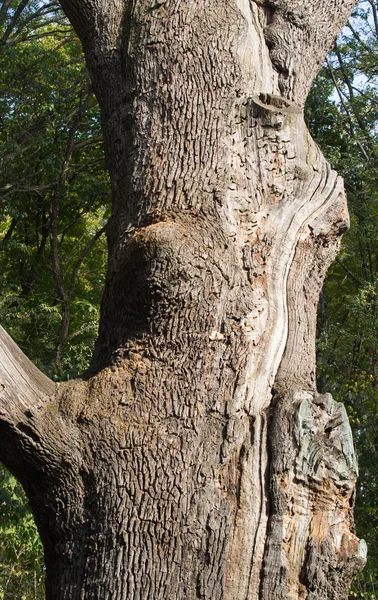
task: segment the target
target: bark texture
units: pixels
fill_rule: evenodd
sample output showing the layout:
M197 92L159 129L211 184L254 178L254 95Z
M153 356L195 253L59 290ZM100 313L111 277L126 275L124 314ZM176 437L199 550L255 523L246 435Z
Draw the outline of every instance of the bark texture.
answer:
M357 468L349 425L343 406L315 390L315 308L326 271L337 251L341 234L349 224L342 182L310 137L303 120L303 104L312 79L356 1L164 0L61 0L81 39L102 113L106 155L113 185L113 215L109 229L109 267L97 346L90 371L81 380L59 385L55 392L45 381L20 409L11 381L7 379L3 425L10 433L0 445L1 456L22 480L31 500L46 552L48 599L78 599L339 600L346 598L351 576L364 566L366 549L353 533L352 504ZM10 460L9 443L16 448Z

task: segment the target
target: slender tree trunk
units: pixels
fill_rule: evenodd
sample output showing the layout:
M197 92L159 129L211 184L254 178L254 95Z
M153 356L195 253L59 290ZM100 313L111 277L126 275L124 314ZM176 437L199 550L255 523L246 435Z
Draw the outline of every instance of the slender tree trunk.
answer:
M20 477L28 493L45 548L48 599L190 600L346 599L351 577L364 565L366 549L353 533L352 506L357 467L345 408L328 394L318 395L315 385L315 349L316 305L325 274L349 222L342 183L310 137L303 120L303 104L310 84L355 0L270 1L224 0L185 1L61 0L81 39L101 110L107 159L113 185L113 215L108 229L109 267L97 346L90 371L84 378L41 391L35 400L24 380L25 404L13 391L12 377L4 385L6 397L0 444L1 459Z

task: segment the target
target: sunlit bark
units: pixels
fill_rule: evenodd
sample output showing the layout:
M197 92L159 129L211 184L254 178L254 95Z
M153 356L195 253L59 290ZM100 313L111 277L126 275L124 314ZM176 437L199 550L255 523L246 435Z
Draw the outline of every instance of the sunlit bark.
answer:
M353 534L352 506L357 467L346 412L328 394L318 395L315 384L315 337L316 305L327 267L335 256L348 218L342 182L310 137L303 120L303 105L311 82L355 2L351 0L329 0L300 2L229 0L147 1L61 0L81 39L102 115L106 155L113 185L113 215L108 230L110 257L97 348L87 377L62 385L42 403L39 420L26 414L31 439L42 458L34 468L33 482L25 470L21 451L12 467L26 485L45 546L48 573L47 596L52 599L205 599L210 600L345 599L351 578L365 563L365 547ZM44 423L50 423L49 438L37 433Z

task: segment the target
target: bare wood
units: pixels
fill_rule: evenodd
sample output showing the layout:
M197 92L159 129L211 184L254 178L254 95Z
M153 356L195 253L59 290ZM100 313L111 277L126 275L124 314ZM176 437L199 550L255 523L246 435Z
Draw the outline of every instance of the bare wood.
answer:
M46 417L46 410L55 394L56 390L56 385L40 371L34 365L25 355L5 331L0 326L0 457L22 480L24 472L36 473L31 467L32 463L37 464L44 453L49 451L50 443L43 433L44 428L51 420ZM57 446L57 440L53 440L53 446Z
M9 399L14 398L11 406L3 399L1 410L2 418L7 414L9 419L14 419L12 412L15 408L22 411L40 408L48 398L54 394L55 390L55 384L39 370L34 365L22 352L9 335L0 326L0 343L1 385L3 398L5 396Z
M307 1L309 2L286 0L252 0L265 8L267 19L264 35L269 46L272 63L279 74L279 86L281 94L299 104L303 105L312 82L323 63L325 55L332 46L339 32L345 23L350 13L356 4L355 0L338 0L334 2L327 0Z

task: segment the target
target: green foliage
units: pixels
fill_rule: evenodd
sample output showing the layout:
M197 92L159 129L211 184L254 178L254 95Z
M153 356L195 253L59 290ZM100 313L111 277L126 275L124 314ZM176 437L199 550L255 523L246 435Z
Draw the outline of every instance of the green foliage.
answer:
M367 573L361 574L355 578L353 587L349 594L350 600L376 600L378 597L378 578L377 573L372 572L368 569Z
M31 513L27 506L25 495L19 483L9 472L0 466L0 600L42 600L44 596L44 565L42 555L42 545Z
M310 94L306 110L306 114L310 130L334 168L344 177L351 216L351 230L344 236L341 253L329 272L323 291L320 305L318 347L318 370L319 388L323 391L330 391L336 399L346 404L353 430L359 458L360 477L358 483L355 516L358 535L366 539L369 549L367 569L356 579L350 594L351 598L375 598L378 591L377 581L378 571L378 288L378 93L378 28L376 1L362 0L358 6L316 81Z
M68 24L54 3L29 2L7 41L0 50L0 322L38 366L57 379L63 374L76 375L85 369L91 354L97 330L99 300L103 286L106 258L106 244L101 237L92 245L97 233L105 225L109 201L109 182L103 159L99 109L91 90L79 43ZM14 2L5 20L0 24L4 36L12 21L18 2ZM69 318L68 332L62 331L64 318ZM54 243L56 248L55 260L53 253Z
M27 4L14 0L7 11L0 10L0 322L39 368L55 379L72 378L87 369L97 332L99 305L104 279L107 256L103 230L107 218L110 186L103 159L99 109L92 92L78 40L55 2L30 0ZM13 476L0 465L0 600L42 600L44 596L44 564L39 536L22 489ZM65 317L70 322L67 331L62 331ZM18 17L16 11L23 3L25 7ZM61 351L58 357L58 346L61 341Z

